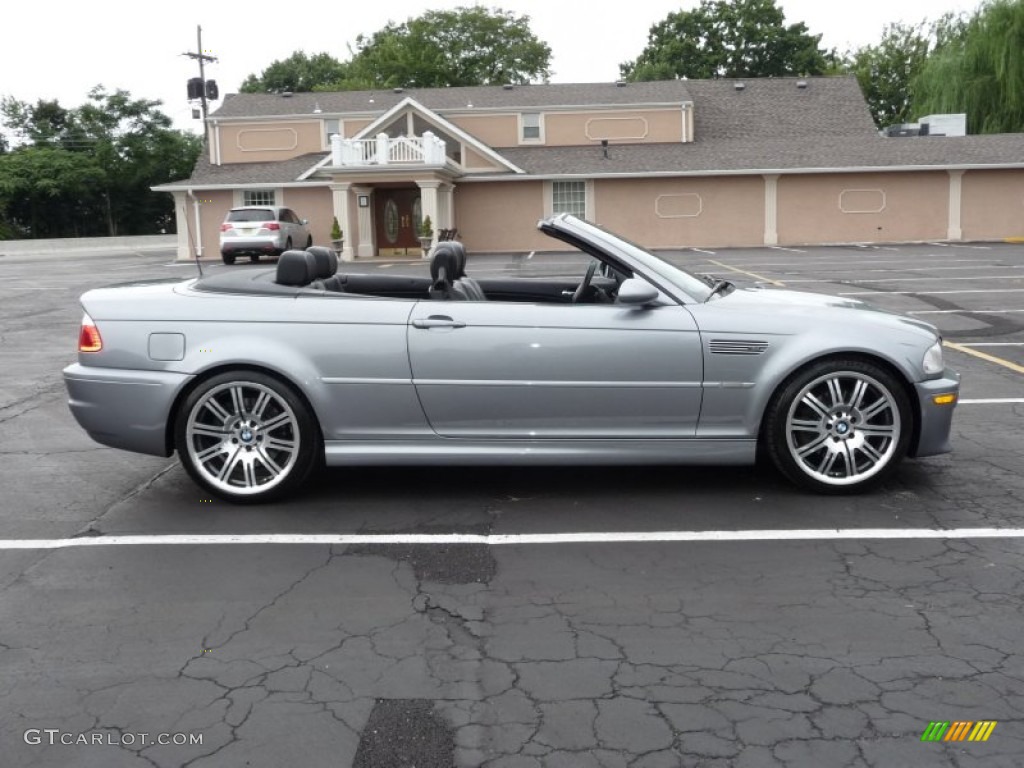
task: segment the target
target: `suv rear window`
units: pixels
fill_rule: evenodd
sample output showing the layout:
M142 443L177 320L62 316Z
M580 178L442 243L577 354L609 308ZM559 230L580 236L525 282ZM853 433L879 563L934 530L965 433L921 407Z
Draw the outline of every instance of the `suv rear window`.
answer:
M263 209L248 209L246 210L233 210L229 212L226 221L233 222L268 221L274 220L274 211Z

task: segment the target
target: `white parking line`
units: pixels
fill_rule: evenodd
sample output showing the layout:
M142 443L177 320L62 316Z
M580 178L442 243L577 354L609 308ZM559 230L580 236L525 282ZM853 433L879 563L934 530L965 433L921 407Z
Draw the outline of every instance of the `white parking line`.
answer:
M925 295L929 296L938 295L970 294L983 293L1001 293L1024 292L1024 288L1010 288L1006 289L974 289L952 290L924 291L870 291L848 292L839 293L840 296L860 296L899 295Z
M695 252L711 255L718 255L715 251L700 249L701 248L691 248L688 250Z
M1013 404L1024 403L1024 398L989 398L985 399L959 399L956 404Z
M960 313L973 314L998 314L1017 313L1024 312L1024 308L1018 309L994 309L990 310L968 309L938 310L931 310L911 311L904 313L909 315L954 314Z
M966 342L962 341L959 343L963 346L974 347L1011 347L1024 346L1024 342Z
M875 283L898 282L915 282L940 280L948 282L955 281L978 280L1024 280L1024 275L1017 274L1015 275L1003 275L995 276L991 275L959 277L921 277L887 278L865 280L810 278L788 279L788 283L847 283L860 282Z
M96 536L65 539L0 539L0 550L84 548L120 546L187 545L407 545L414 544L429 545L476 544L487 546L557 544L771 541L862 540L873 539L957 539L1024 538L1024 528L975 528L941 529L867 528L861 529L741 530L497 534L340 534L136 535Z
M778 246L770 246L769 248L772 250L800 253L805 253L808 251L795 248L791 248Z

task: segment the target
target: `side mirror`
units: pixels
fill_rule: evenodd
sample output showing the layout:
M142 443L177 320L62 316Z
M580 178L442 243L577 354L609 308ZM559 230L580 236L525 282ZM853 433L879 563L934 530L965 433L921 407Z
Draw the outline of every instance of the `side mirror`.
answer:
M618 293L618 303L626 305L639 306L643 306L651 303L657 300L659 296L659 292L655 287L643 280L636 278L631 278L626 280L620 285Z
M309 223L309 220L307 219L301 219L301 224L306 225L310 224Z

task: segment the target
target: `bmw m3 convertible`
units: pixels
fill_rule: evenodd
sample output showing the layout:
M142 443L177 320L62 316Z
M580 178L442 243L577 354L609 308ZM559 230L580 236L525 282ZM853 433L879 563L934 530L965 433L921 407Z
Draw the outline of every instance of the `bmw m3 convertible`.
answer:
M85 292L77 363L64 370L72 414L93 439L108 446L166 457L176 451L189 475L205 490L236 503L268 500L295 491L318 465L489 464L751 464L760 451L789 479L815 492L861 492L890 475L905 456L923 457L947 452L960 376L944 367L940 335L931 325L857 301L758 286L745 287L684 271L644 249L589 222L563 214L540 221L539 229L590 258L574 277L470 277L462 243L441 241L433 249L429 275L340 274L334 252L316 247L283 253L276 268L227 271L188 280L154 281Z

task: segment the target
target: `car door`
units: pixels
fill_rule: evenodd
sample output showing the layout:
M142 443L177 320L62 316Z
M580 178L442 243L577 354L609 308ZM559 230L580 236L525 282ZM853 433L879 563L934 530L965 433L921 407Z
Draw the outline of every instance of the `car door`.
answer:
M422 301L412 310L408 328L408 346L415 389L432 428L442 436L486 438L622 438L687 437L695 434L701 404L702 354L698 329L688 310L677 304L653 307L502 302Z

